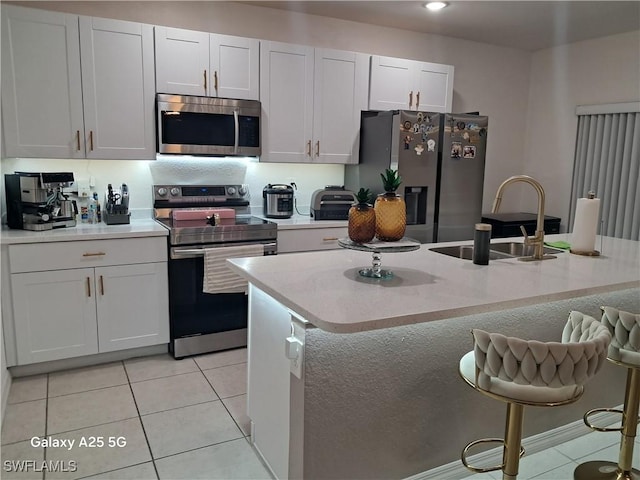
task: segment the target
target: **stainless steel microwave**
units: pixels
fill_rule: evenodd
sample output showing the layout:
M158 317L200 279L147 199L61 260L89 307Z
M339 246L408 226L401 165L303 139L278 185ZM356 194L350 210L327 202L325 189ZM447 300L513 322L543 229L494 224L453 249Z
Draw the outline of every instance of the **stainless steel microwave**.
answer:
M259 156L261 152L260 139L260 124L261 106L259 101L193 96L184 96L164 94L157 94L157 153L226 156Z

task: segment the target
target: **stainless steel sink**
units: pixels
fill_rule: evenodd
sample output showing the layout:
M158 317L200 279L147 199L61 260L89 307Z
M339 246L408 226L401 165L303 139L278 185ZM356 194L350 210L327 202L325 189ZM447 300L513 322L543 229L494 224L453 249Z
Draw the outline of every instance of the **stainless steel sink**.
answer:
M521 242L506 242L504 243L494 243L490 244L490 250L503 253L513 257L521 257L532 256L534 251L534 246L529 245L525 245ZM545 246L544 245L543 250L544 255L550 254L552 255L562 253L565 251L563 250Z
M534 247L525 245L521 242L505 242L501 243L494 243L490 244L489 260L496 260L508 258L517 258L528 257L532 255ZM467 260L472 260L473 256L473 245L453 245L451 246L446 246L430 248L431 251L449 256ZM544 246L544 255L564 253L564 250Z
M467 260L472 260L473 256L473 245L458 245L452 246L436 247L429 249L437 253L438 253ZM512 258L512 256L499 252L490 250L489 255L489 260L494 260L504 258Z

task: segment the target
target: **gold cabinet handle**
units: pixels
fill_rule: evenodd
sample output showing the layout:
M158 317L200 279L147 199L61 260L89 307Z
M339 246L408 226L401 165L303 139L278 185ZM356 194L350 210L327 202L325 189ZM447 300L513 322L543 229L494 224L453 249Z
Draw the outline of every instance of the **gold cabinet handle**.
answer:
M413 92L412 90L409 94L409 106L411 109L413 102Z
M204 89L206 95L207 89L207 73L206 68L203 73L204 79Z
M77 151L79 151L81 150L80 139L80 132L81 131L77 130L76 135L76 143Z
M87 253L83 253L83 257L101 256L105 256L107 254L104 252L85 252Z
M104 284L103 277L104 276L100 275L100 282L101 295L104 296Z
M416 109L420 108L419 107L420 93L421 92L417 92L416 95Z
M319 142L320 144L319 139L316 143L316 157L319 157L320 148L319 146Z
M91 292L90 277L86 277L87 292L87 296L90 297L91 297Z
M214 71L214 88L217 95L218 92L218 78L217 71Z
M338 237L325 237L324 236L323 241L337 241L338 239Z
M307 155L310 156L311 156L311 141L310 139L307 143Z
M94 149L93 136L93 132L91 129L89 133L90 151L93 151Z

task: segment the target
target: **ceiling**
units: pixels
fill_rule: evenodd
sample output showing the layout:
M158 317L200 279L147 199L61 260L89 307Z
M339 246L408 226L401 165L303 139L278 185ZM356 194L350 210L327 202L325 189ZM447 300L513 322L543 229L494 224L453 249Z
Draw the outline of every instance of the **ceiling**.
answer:
M259 6L328 17L375 25L454 37L480 42L532 51L559 45L640 29L640 0L624 1L466 1L448 0L449 5L443 10L433 13L424 8L425 1L244 1L240 2Z

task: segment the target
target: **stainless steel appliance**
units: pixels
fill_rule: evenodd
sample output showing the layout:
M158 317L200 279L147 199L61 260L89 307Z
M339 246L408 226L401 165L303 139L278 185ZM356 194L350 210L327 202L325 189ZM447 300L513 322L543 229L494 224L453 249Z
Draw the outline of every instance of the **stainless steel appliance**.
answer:
M352 191L346 190L344 186L333 186L329 185L322 189L315 190L312 196L310 210L310 216L316 220L347 220L349 210L352 205L356 201L355 196Z
M294 191L292 185L280 184L268 184L263 189L263 213L268 218L289 218L293 215L294 201Z
M168 237L169 264L170 350L175 358L197 354L240 347L247 345L247 296L243 293L203 293L204 263L205 249L257 244L263 245L264 255L277 254L277 224L250 215L248 188L243 185L209 185L193 186L171 185L155 185L153 189L154 201L154 218L171 231Z
M76 226L77 205L74 200L69 200L68 196L62 193L62 189L71 185L74 180L73 172L56 172L38 173L16 172L12 174L5 174L5 188L7 208L7 223L9 228L36 231L49 230L54 228L71 227Z
M380 175L386 168L396 168L404 181L397 192L405 198L407 213L407 235L425 243L474 239L474 223L480 223L482 215L482 201L488 121L488 117L472 114L451 114L398 110L390 111L362 112L360 163L356 165L347 165L345 169L345 186L353 190L364 187L376 194L383 191Z
M261 152L260 141L260 125L261 105L259 101L206 97L157 94L157 153L229 156L259 156Z

